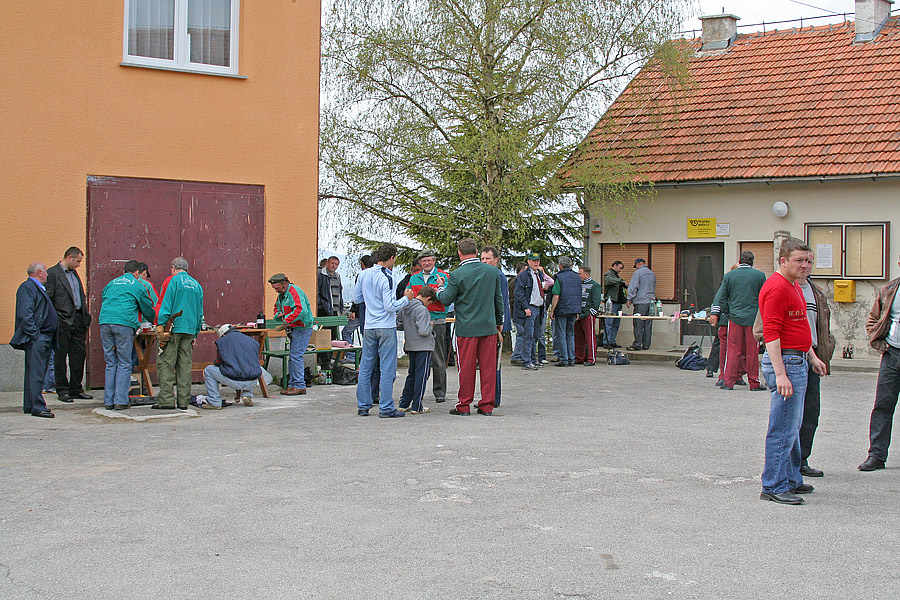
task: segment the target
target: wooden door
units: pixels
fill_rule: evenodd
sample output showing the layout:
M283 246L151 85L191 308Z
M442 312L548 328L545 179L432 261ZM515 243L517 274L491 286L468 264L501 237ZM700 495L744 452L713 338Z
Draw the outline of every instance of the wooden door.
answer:
M189 262L189 272L204 288L204 310L207 323L211 325L254 320L264 303L264 188L258 186L90 176L87 182L88 204L88 233L87 272L89 307L94 318L89 335L88 377L91 387L103 386L104 367L98 320L103 287L112 279L119 276L126 261L133 259L148 263L152 281L157 290L170 272L170 263L176 256L184 256ZM209 362L215 358L214 336L200 336L195 346L194 362Z
M680 297L682 309L689 309L692 304L697 311L710 308L724 275L724 244L717 242L700 242L680 244L681 270L681 284ZM693 336L709 335L709 325L705 321L696 323L682 323L682 343L686 343L684 337Z

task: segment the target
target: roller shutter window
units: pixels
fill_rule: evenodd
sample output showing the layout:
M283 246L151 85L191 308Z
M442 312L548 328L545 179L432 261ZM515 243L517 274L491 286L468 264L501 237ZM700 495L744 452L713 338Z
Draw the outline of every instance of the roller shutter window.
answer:
M755 268L765 273L767 277L773 274L775 269L774 262L774 243L771 241L763 242L740 242L740 252L749 251L754 254L754 268ZM730 269L731 265L726 265L726 269Z
M618 260L624 262L624 269L620 272L620 276L626 281L630 281L631 276L635 270L633 266L635 259L642 258L649 261L649 244L603 244L601 262L603 274L606 272L614 261ZM602 282L602 276L594 278Z
M650 248L648 265L655 274L657 278L656 293L656 297L661 300L668 301L674 301L676 294L676 244L672 243L663 243L659 244L651 244Z

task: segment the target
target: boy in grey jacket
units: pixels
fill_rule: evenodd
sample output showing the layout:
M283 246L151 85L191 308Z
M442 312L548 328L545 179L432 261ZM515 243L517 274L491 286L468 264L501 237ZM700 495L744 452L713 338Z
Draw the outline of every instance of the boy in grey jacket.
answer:
M424 285L415 297L397 313L397 328L404 332L405 343L404 348L409 356L409 371L399 403L399 411L420 414L431 412L429 408L423 406L422 400L425 392L425 386L430 374L432 352L434 348L434 338L430 314L427 308L437 298L434 288Z

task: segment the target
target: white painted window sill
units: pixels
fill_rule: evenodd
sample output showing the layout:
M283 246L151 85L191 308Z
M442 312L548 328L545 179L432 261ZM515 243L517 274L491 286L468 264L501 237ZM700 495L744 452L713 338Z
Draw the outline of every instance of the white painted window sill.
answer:
M119 66L132 67L179 72L224 77L243 79L248 79L248 77L244 75L224 73L199 69L194 69L186 68L151 65L122 61Z

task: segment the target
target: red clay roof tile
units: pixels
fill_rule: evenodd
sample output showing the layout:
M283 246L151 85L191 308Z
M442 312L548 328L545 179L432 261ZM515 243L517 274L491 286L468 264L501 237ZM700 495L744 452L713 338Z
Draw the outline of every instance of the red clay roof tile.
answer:
M854 45L854 23L738 36L733 46L724 52L694 54L690 62L691 86L671 89L652 66L641 71L613 104L559 173L562 178L572 177L580 166L590 167L598 157L613 155L636 165L643 174L641 180L667 182L718 179L819 176L900 172L900 18L893 18L874 42ZM688 42L698 50L699 39Z

